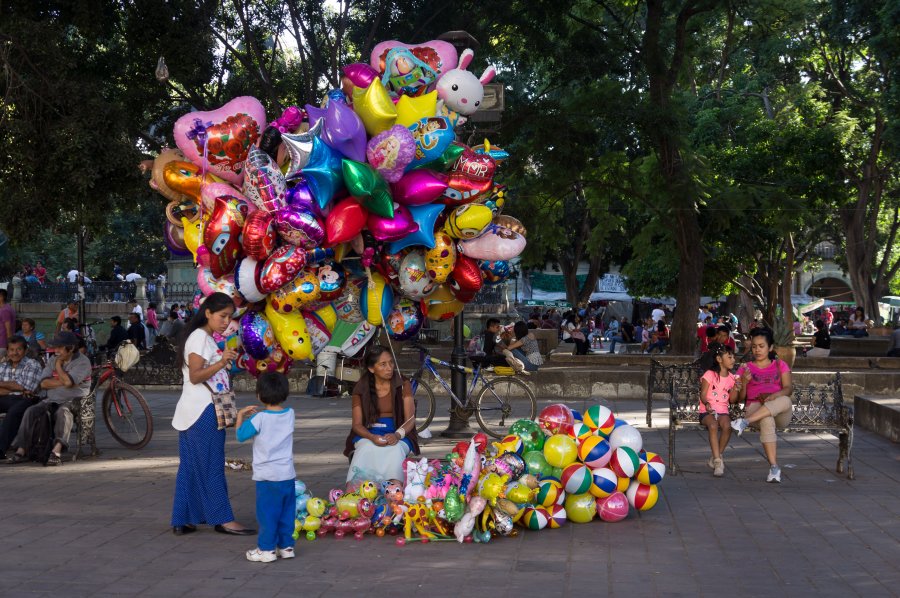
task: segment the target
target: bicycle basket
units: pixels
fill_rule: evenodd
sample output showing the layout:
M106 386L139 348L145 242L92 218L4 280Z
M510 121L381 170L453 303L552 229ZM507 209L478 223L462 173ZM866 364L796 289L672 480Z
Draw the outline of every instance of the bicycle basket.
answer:
M126 341L119 348L115 356L115 363L117 368L123 372L126 372L138 362L140 358L140 354L138 350L130 341Z

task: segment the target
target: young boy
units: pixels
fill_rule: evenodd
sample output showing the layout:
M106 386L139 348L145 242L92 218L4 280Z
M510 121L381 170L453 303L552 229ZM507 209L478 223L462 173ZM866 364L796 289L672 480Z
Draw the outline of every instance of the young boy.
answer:
M236 436L240 443L253 437L253 478L256 482L256 513L259 524L258 547L247 551L246 559L256 562L271 562L279 558L291 558L295 557L293 536L295 513L295 496L294 483L296 475L293 460L292 443L295 419L293 409L280 407L289 394L288 379L281 373L263 373L257 381L257 397L266 410L260 411L258 406L249 406L239 410L236 425Z

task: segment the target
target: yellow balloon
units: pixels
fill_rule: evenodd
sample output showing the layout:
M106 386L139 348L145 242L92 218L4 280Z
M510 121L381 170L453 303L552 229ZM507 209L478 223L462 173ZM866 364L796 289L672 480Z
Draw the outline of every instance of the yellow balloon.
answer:
M370 277L370 281L364 289L365 297L365 313L368 323L374 326L381 326L384 322L384 315L382 309L383 304L385 300L385 293L392 293L384 278L380 273L372 272ZM392 300L387 303L392 303Z
M450 213L444 226L444 231L455 239L471 239L477 237L487 225L491 222L493 215L491 209L484 205L476 204L469 204L458 207Z
M566 510L567 519L576 523L589 523L596 516L597 510L596 499L588 493L573 495L567 495L564 505Z
M325 325L329 332L334 332L338 317L333 305L329 303L325 306L321 307L314 312L321 320Z
M197 249L202 244L203 234L203 220L199 219L194 222L190 222L186 217L182 216L181 220L184 231L184 238L185 244L191 253L196 262L197 256Z
M307 515L304 519L302 523L301 528L305 531L314 531L318 530L321 526L321 518L311 515Z
M433 248L425 251L425 259L426 271L431 279L438 283L444 283L452 272L456 261L456 245L453 239L442 230L434 235L435 244Z
M430 294L421 301L424 315L431 320L440 321L449 320L462 311L465 304L457 299L449 285L445 284L441 284Z
M316 497L312 497L307 502L307 511L311 516L316 517L321 517L324 513L327 507L327 504L324 499Z
M388 129L394 125L397 117L397 110L388 93L379 80L375 79L366 89L354 87L353 94L353 109L363 122L365 128L369 136L374 136Z
M577 446L574 440L567 435L561 434L556 434L549 437L545 442L543 450L545 458L552 467L563 468L575 462L577 455Z
M321 293L318 277L315 272L308 270L303 270L293 281L276 290L268 296L267 301L275 310L285 314L297 313L303 308L318 300Z
M312 345L302 313L298 311L290 314L282 314L277 311L267 302L265 310L266 318L271 325L278 343L291 359L296 360L310 359L312 353Z
M436 90L429 93L416 97L412 97L405 95L401 96L396 105L397 117L395 124L403 126L408 128L421 119L435 116L437 109L438 92Z

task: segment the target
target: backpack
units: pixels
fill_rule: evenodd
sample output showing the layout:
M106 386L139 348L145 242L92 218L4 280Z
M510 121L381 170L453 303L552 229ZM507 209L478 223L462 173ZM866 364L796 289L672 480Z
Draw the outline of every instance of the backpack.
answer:
M53 403L49 405L38 403L40 411L39 416L34 420L30 435L30 441L29 445L26 449L26 455L28 459L46 465L48 461L54 445L54 434L53 429L56 409L59 408L57 404Z

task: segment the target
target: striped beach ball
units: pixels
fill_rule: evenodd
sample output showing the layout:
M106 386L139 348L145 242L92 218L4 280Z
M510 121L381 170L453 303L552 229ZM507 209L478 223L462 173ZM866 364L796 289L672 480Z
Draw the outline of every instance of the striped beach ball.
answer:
M636 476L637 481L643 484L651 485L660 483L665 475L666 467L660 456L658 454L650 452L642 452L639 457L639 467Z
M536 507L526 507L522 516L521 521L526 528L533 530L540 530L545 528L549 521L549 513L542 507L538 506Z
M631 506L637 510L642 511L651 509L657 502L659 493L657 485L651 485L643 484L637 481L632 481L627 490L626 495Z
M547 512L549 513L549 527L552 529L556 529L562 526L567 521L567 515L565 507L560 504L556 504L547 508Z
M583 419L584 423L594 431L594 433L605 438L611 433L615 425L615 418L613 412L607 407L599 404L590 406L585 412Z
M621 477L617 477L617 491L624 494L627 490L631 482L631 478Z
M579 463L573 463L562 470L561 482L565 490L569 494L582 494L588 492L593 482L591 471L585 466Z
M623 446L615 449L609 462L610 467L619 477L632 478L635 474L638 468L639 463L637 454L633 449Z
M619 479L615 472L608 468L603 467L592 470L592 484L589 492L594 496L598 498L604 498L617 491Z
M609 443L603 438L596 436L591 436L583 441L579 448L578 453L579 459L587 466L592 469L606 466L610 460L612 453Z
M621 492L616 492L608 497L597 499L598 515L603 521L610 522L617 522L627 517L629 510L629 503L627 497Z
M569 435L580 445L584 440L593 436L593 430L582 422L576 421L567 433Z
M534 503L546 507L556 504L563 504L565 497L565 492L560 481L552 478L548 478L541 481Z

